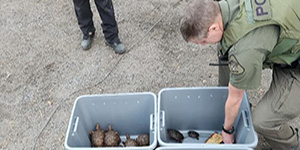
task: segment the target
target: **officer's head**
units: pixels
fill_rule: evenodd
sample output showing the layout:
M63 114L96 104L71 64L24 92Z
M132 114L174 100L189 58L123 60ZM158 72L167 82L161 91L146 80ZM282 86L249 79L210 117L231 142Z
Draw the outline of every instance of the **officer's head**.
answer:
M190 42L203 45L208 44L210 44L220 42L221 38L222 40L223 31L223 27L222 18L219 5L218 3L212 0L193 0L188 3L183 12L182 18L180 22L180 30L183 37L187 42Z

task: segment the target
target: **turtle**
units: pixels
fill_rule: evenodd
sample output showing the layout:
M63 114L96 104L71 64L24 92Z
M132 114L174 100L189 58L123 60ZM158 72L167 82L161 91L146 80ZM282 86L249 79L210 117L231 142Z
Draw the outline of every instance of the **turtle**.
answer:
M167 129L167 134L169 138L174 140L180 143L182 143L182 142L184 138L183 134L178 131L179 130L173 129Z
M222 135L217 132L214 133L210 135L210 137L205 141L206 145L207 143L212 144L222 144L223 142L223 140Z
M138 144L136 140L132 139L130 139L130 136L127 132L126 137L126 141L124 141L122 142L125 148L126 147L133 147L138 146Z
M100 125L101 124L97 123L95 129L96 129L95 131L91 130L90 133L91 139L91 143L92 147L103 147L104 145L105 131L101 130Z
M148 146L149 144L149 134L140 134L136 139L137 142L139 146Z
M121 141L120 136L118 132L113 130L111 124L110 126L109 124L108 129L105 133L105 146L110 147L118 147Z
M188 131L188 136L192 138L197 138L195 139L199 140L199 133L195 131Z

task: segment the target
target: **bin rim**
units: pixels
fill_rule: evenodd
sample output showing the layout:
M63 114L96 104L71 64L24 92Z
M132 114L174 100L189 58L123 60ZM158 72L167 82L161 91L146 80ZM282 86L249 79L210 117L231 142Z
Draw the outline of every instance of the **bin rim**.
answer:
M195 149L200 150L204 149L202 150L222 150L220 149L225 150L242 150L240 149L245 150L253 150L252 148L248 147L211 147L201 146L197 146L181 147L169 147L163 146L165 147L159 147L155 150L169 150L167 149L176 150L182 150L182 149L186 150L190 150Z
M149 148L154 150L157 145L157 121L157 96L152 92L129 92L127 93L121 93L95 94L87 95L89 94L78 96L75 101L72 108L71 114L74 114L76 106L79 100L83 98L90 97L96 97L121 96L144 95L149 95L153 96L154 102L154 110L153 114L154 118L154 132L154 137L153 142L151 145L143 147L104 147L100 148L84 147L70 147L67 142L67 141L69 138L69 133L72 123L72 115L70 116L68 126L64 143L64 149L67 150L98 150L96 149L102 150L106 149L121 150L139 150L143 149L148 150Z
M166 91L173 90L171 91L178 90L191 90L208 89L213 89L228 90L228 87L226 86L209 86L207 87L170 87L161 89L158 94L158 117L157 123L158 139L158 144L162 147L178 147L180 148L189 147L189 146L178 143L172 143L170 144L165 142L161 140L160 128L161 122L161 112L160 114L161 108L161 104L160 106L161 100L161 94ZM226 148L224 147L233 148L255 148L258 144L258 137L256 131L255 131L253 126L249 127L252 129L254 136L254 142L250 144L242 144L244 145L239 144L221 145L221 147ZM198 147L217 148L215 147L216 145L215 144L195 143L190 143L188 144L193 146L191 147ZM244 95L244 97L247 98L247 93L245 90ZM252 115L250 115L250 122L252 125ZM248 108L250 108L250 107L249 103L246 103Z

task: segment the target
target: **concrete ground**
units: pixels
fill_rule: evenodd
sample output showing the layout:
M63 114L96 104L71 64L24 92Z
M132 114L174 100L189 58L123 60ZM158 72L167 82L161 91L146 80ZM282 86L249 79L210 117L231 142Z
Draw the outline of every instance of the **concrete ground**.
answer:
M74 102L79 95L94 94L141 92L151 92L156 93L160 90L167 87L189 87L216 86L218 82L218 68L209 66L207 64L217 62L216 53L217 45L203 47L185 43L179 32L179 14L186 1L180 0L113 0L120 33L119 35L122 41L128 48L128 52L122 55L115 54L111 49L105 45L101 27L101 21L93 3L94 20L97 31L92 48L88 51L83 51L80 46L82 35L77 23L72 1L50 0L2 0L0 7L0 71L0 150L7 150L35 149L39 150L50 149L63 149L66 131ZM249 92L249 99L255 107L257 102L267 90L271 79L271 70L265 70L262 84L259 89ZM269 147L260 136L258 150ZM292 126L300 127L299 117L291 122Z

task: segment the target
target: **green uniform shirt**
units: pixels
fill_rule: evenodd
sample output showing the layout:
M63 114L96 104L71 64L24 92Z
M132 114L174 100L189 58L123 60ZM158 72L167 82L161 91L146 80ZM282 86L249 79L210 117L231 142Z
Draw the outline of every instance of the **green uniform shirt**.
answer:
M280 33L278 26L269 25L269 26L260 27L252 31L245 36L241 39L229 49L228 58L229 58L230 80L230 84L237 88L242 89L254 89L258 87L261 82L261 78L262 74L263 64L267 56L273 49L277 43ZM239 0L232 0L228 1L224 0L219 3L221 10L224 28L225 30L228 24L230 24L231 20L235 17L239 10Z

